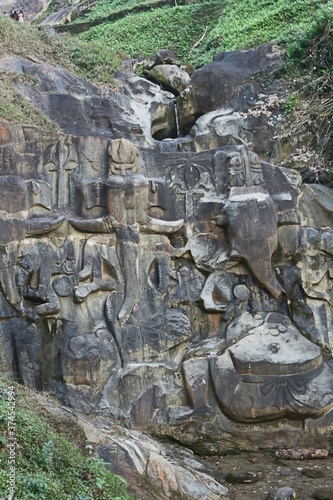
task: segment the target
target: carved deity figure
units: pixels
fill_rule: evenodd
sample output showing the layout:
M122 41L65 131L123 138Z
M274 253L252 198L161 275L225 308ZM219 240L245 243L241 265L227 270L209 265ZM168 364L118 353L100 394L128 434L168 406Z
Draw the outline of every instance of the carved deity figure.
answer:
M283 290L276 278L273 271L271 262L272 256L277 247L278 241L277 218L274 202L265 188L263 174L257 155L242 146L231 158L229 162L229 186L230 190L228 199L224 209L231 252L230 257L234 259L239 259L244 261L259 283L271 293L274 298L279 298Z
M64 220L64 217L56 217L25 219L25 212L18 213L14 216L10 216L5 212L0 219L0 230L2 243L0 247L0 280L2 292L6 300L13 308L18 313L23 316L34 318L36 314L24 302L22 296L19 292L16 281L17 273L17 264L21 265L20 261L21 259L18 255L20 242L27 237L33 237L47 234L58 228Z
M139 153L136 147L129 141L125 139L120 139L111 142L108 150L109 156L109 177L106 183L106 216L91 220L75 219L70 222L76 229L87 232L106 233L116 232L116 249L117 255L124 279L124 300L118 316L118 320L126 320L129 316L138 299L139 281L139 274L138 269L139 263L138 256L140 237L140 232L168 234L177 231L183 224L183 220L173 221L164 221L152 218L147 215L149 189L149 182L139 171Z

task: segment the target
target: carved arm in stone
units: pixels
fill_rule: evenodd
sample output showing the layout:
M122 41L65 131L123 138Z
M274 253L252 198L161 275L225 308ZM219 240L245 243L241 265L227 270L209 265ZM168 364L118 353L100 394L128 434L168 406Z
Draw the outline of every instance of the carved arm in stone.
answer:
M148 216L147 217L146 233L150 233L171 234L179 230L183 226L184 220L182 219L175 221L168 221L156 219Z
M91 219L70 219L69 221L72 226L76 229L83 232L103 234L105 233L109 233L114 231L113 224L109 215L106 217Z
M27 220L26 225L26 237L31 237L43 235L51 232L61 226L65 218L64 216L60 216L54 218L48 217L50 218L35 218Z

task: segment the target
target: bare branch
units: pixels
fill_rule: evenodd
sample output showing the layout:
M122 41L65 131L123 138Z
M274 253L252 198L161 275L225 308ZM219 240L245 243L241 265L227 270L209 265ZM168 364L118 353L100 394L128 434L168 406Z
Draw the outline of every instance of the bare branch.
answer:
M191 54L195 49L201 42L205 36L208 29L208 27L207 25L204 33L198 41L191 47L190 52Z

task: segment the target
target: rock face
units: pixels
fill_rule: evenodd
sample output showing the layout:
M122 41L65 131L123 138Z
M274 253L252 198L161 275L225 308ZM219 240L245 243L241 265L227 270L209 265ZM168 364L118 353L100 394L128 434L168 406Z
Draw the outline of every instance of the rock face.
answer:
M255 153L242 146L230 146L200 153L165 152L137 147L127 139L49 134L29 127L1 125L0 175L1 242L2 248L0 312L1 372L35 388L55 391L66 404L116 417L130 426L173 438L207 454L240 447L326 443L331 430L332 370L323 353L332 350L332 277L333 229L319 226L318 203L311 210L311 200L304 205L301 194L307 192L295 174L289 178L281 168L259 161ZM327 222L332 220L330 204L321 198Z
M1 9L4 11L10 11L11 9L15 9L18 11L22 10L24 15L24 21L30 21L34 19L40 15L44 11L45 11L51 2L51 0L5 0L1 2Z
M189 75L183 70L176 65L168 65L158 65L153 67L150 71L146 71L145 74L146 77L159 84L167 90L171 92L176 96L180 94L188 85L190 81Z
M91 85L60 68L16 58L0 60L0 67L30 74L40 81L34 86L23 86L19 89L61 127L63 132L51 134L34 128L3 123L0 127L0 259L1 281L0 306L0 371L32 387L54 391L65 403L86 412L95 412L113 417L130 427L175 439L204 454L259 447L327 447L332 429L333 382L331 357L332 353L333 217L332 192L328 187L303 185L300 174L266 162L232 132L233 108L243 109L244 90L254 71L274 63L275 53L264 49L267 58L258 63L251 60L253 53L224 55L211 67L218 75L210 76L207 68L200 70L204 79L212 78L219 82L227 66L235 68L231 76L199 113L196 75L188 88L193 112L181 107L183 116L206 113L196 124L190 136L171 140L155 140L175 137L176 118L173 102L158 86L124 68L116 75L124 91L107 98ZM205 135L216 106L233 106L229 115L223 108L212 136ZM162 53L148 64L155 65L177 64L170 54ZM240 61L249 68L242 73Z
M277 47L264 45L248 51L238 51L218 54L212 63L206 65L194 72L189 86L178 99L180 125L182 132L188 132L198 117L207 113L223 108L232 108L235 112L247 111L248 101L254 100L260 88L254 77L259 73L265 75L281 66L281 50Z

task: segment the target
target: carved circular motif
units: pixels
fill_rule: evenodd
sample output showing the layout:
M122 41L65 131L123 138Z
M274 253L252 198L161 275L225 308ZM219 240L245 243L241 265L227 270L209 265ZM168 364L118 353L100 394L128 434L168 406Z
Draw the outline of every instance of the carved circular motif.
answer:
M235 297L241 301L247 301L250 297L250 292L248 288L245 285L241 284L242 285L238 285L235 287L233 292Z
M58 296L65 297L69 296L73 293L74 287L74 282L72 277L66 276L61 276L56 278L55 278L53 282L53 287L55 291Z

